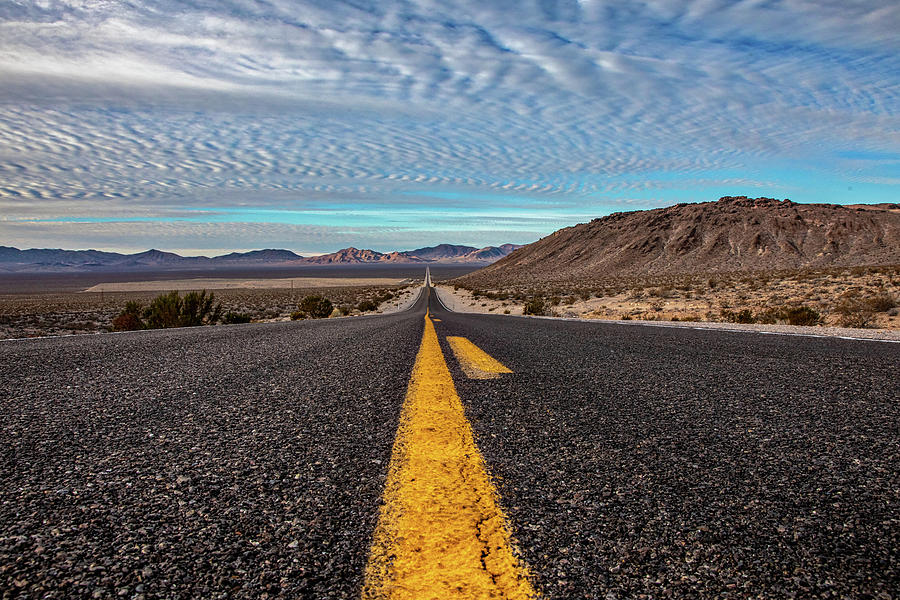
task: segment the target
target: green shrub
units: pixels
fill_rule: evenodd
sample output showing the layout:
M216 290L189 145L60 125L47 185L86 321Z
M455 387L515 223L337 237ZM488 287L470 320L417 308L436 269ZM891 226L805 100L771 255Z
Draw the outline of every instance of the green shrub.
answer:
M221 304L215 304L215 295L204 290L200 292L190 292L182 298L176 290L156 297L144 311L144 320L148 328L163 328L196 326L213 324L221 319Z
M306 318L312 318L317 319L329 317L333 311L333 306L330 300L320 295L310 295L303 298L298 306L299 310L291 314L291 318L294 320Z
M148 328L164 328L177 327L179 324L179 319L181 311L181 299L177 291L173 291L167 294L160 295L153 299L148 307L145 309L144 314Z
M206 290L198 292L189 292L183 297L181 305L180 326L197 326L217 323L221 318L222 310L221 304L215 304L215 296L211 293L207 294Z
M358 303L357 308L360 312L367 312L377 310L378 304L371 300L366 299Z
M231 312L227 312L222 318L222 324L238 324L249 323L251 320L251 316L247 314L241 313Z
M543 298L539 296L535 296L526 302L523 309L523 315L545 315L545 302Z

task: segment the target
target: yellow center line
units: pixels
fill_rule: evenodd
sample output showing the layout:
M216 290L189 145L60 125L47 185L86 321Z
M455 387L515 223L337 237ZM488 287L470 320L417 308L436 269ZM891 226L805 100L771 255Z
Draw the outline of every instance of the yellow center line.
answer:
M368 561L362 597L366 599L431 599L536 598L526 568L512 550L510 532L493 486L442 353L433 323L426 313L425 329L408 388L393 449L381 510Z
M452 350L465 374L471 379L490 379L497 378L503 373L513 373L507 367L489 355L465 337L448 336L447 338Z

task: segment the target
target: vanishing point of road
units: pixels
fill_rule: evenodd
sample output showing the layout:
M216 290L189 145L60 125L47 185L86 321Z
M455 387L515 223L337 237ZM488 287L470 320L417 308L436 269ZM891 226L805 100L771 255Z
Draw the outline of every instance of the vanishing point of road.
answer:
M900 591L900 345L890 343L451 313L427 286L414 306L396 315L168 330L0 342L0 592L3 598L830 598L898 598Z

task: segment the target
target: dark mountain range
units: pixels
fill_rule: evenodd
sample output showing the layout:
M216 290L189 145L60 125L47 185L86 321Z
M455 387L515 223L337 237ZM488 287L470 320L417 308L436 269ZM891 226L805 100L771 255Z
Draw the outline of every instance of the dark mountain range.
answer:
M226 263L230 261L239 261L243 263L260 262L278 262L295 261L303 257L289 250L277 249L264 249L251 251L244 253L233 252L228 254L214 257L211 260L218 263Z
M184 257L177 254L153 249L135 254L125 254L92 250L79 251L55 249L37 249L21 250L0 245L0 272L79 272L219 269L247 267L259 268L322 265L411 264L422 263L462 263L487 264L507 254L517 246L508 244L498 247L491 246L480 249L468 246L442 244L433 247L403 252L382 253L369 249L346 248L330 254L310 257L304 257L287 250L274 249L256 250L243 253L236 252L214 257L196 256Z
M831 204L802 204L768 198L724 197L716 202L678 205L666 208L614 214L560 230L515 252L485 268L462 278L463 282L479 286L493 283L516 284L599 279L624 276L753 271L788 269L900 264L900 204L847 206Z

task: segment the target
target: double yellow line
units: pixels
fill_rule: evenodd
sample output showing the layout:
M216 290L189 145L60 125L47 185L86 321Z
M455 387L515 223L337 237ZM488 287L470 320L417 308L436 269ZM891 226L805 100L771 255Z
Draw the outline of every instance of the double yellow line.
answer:
M523 599L536 597L526 569L512 549L510 531L483 459L475 443L472 431L441 350L433 322L426 312L425 329L402 410L388 473L382 506L370 553L362 596L366 599L397 599L504 598ZM467 347L468 356L481 360L479 370L502 367L488 362Z

